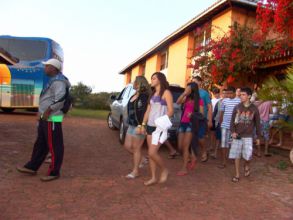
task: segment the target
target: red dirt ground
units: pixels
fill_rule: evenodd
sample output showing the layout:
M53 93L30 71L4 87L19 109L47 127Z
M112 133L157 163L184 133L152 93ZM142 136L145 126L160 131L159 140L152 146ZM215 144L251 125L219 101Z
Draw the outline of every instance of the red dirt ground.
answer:
M227 169L221 170L216 167L220 160L210 160L205 164L199 164L194 172L187 176L179 177L175 175L181 164L181 159L165 160L171 173L169 180L166 184L149 187L143 186L143 182L148 176L148 168L142 168L140 178L130 181L124 178L131 168L131 157L121 146L118 141L118 132L109 130L105 121L89 119L67 118L64 123L65 153L62 176L59 180L47 183L40 182L39 177L46 172L48 164L44 164L39 171L37 176L28 176L18 173L15 169L16 164L23 164L29 159L36 134L36 116L31 114L0 114L0 216L0 220L19 219L129 219L214 219L293 219L293 167L289 166L284 172L276 168L277 162L281 160L288 161L287 157L278 154L270 158L254 159L252 163L252 175L247 178L242 177L240 182L236 184L230 181L233 174L233 165L229 164ZM162 147L161 152L163 157L167 158L167 151Z

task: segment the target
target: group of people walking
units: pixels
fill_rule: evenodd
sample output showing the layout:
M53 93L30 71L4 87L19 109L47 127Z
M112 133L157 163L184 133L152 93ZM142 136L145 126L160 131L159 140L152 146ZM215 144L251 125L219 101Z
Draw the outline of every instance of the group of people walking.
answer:
M167 182L169 171L159 153L160 146L165 143L169 148L173 159L177 154L168 141L168 130L173 125L170 119L174 113L174 102L182 106L182 113L178 130L178 148L181 152L183 160L181 168L178 169L177 176L184 176L194 169L198 161L207 162L209 158L209 151L214 151L211 157L216 158L219 146L221 148L222 162L218 167L222 169L226 167L226 162L228 157L235 160L235 174L231 180L238 183L240 179L240 159L244 158L244 176L250 176L250 167L249 162L252 157L254 140L259 149L256 155L260 156L260 137L263 136L265 141L265 155L269 156L268 150L269 140L269 116L272 102L259 101L250 88L246 87L237 90L233 87L224 88L221 92L217 87L212 91L213 99L211 99L209 92L202 88L202 79L198 76L193 77L191 81L177 100L173 100L173 96L169 89L169 84L164 74L156 71L151 77L151 83L143 76L137 76L133 85L136 92L130 99L127 106L128 110L128 128L124 146L133 156L133 169L125 178L132 179L139 177L139 168L148 163L150 168L150 178L143 184L148 186L158 183ZM40 179L44 182L59 179L64 150L62 128L62 122L68 97L68 92L70 85L69 81L62 73L62 63L55 59L51 59L44 63L46 73L49 77L49 81L41 93L40 98L38 134L30 160L23 166L18 166L17 171L34 175L46 158L49 151L51 155L50 166L47 174ZM149 152L147 156L142 156L142 148L146 138ZM207 149L206 136L210 137L212 149ZM157 167L161 173L157 180Z
M194 169L198 161L205 162L209 160L209 152L213 151L211 157L216 158L219 146L221 148L222 158L222 162L218 167L222 169L226 167L227 158L235 160L235 174L232 179L233 182L239 182L240 178L240 159L244 158L244 176L250 176L250 163L253 153L253 144L260 145L260 138L264 131L264 122L261 118L258 106L264 103L256 105L251 102L253 94L252 90L248 87L236 89L233 87L228 87L222 91L222 99L220 96L220 91L217 87L212 91L213 95L213 99L211 99L209 92L202 88L202 78L198 76L193 77L191 81L177 100L173 100L166 77L162 72L156 72L151 77L150 85L144 76L137 76L133 85L136 92L130 99L128 106L128 118L129 126L127 132L124 146L133 156L133 170L125 177L129 179L136 179L139 175L139 168L149 160L151 178L143 183L148 186L158 183L163 183L167 181L169 173L162 158L159 153L159 148L167 139L167 131L172 125L170 119L174 112L173 101L182 106L182 114L178 131L178 148L182 154L183 162L181 167L176 174L178 176L184 176ZM148 148L148 156L142 156L142 147L146 137ZM206 140L207 134L210 138L213 149L207 149ZM156 173L158 167L160 171L158 180Z

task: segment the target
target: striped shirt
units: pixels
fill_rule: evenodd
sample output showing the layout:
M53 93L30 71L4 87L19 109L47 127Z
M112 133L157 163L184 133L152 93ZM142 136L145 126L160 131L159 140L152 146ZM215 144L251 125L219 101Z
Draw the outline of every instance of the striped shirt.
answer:
M239 104L242 101L237 97L233 99L227 98L225 98L222 102L220 109L220 111L224 112L223 119L223 121L221 125L222 128L230 129L230 124L232 116L233 111L235 106Z

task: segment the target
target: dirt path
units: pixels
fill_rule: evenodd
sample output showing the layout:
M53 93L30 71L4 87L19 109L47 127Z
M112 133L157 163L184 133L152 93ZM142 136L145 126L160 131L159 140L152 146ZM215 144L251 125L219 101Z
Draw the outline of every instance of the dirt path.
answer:
M178 178L175 174L181 164L180 159L166 161L171 173L168 183L151 187L143 187L143 180L148 176L148 168L142 168L141 177L134 181L127 181L123 177L131 167L131 158L120 145L118 141L118 132L109 130L105 122L89 119L67 118L64 124L65 148L65 155L61 179L48 183L40 182L39 177L46 172L48 164L44 164L39 171L37 176L26 176L19 173L15 170L16 164L23 164L29 159L36 133L36 121L34 115L15 114L11 115L0 114L0 219L6 220L13 219L135 219L266 219L293 219L293 168L289 167L286 171L281 171L275 168L276 161L287 158L277 155L271 158L254 159L252 166L252 176L246 179L242 178L239 184L231 183L230 179L233 173L233 167L231 163L226 170L219 170L216 166L219 160L211 160L204 164L199 164L194 172L188 176ZM168 153L162 148L162 155L166 158Z

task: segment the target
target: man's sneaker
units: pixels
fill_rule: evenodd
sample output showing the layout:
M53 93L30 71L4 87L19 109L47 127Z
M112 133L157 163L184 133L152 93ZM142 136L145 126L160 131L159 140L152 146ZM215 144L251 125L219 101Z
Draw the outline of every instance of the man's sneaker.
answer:
M37 172L33 170L20 166L18 166L16 167L17 171L18 171L22 173L31 174L31 175L35 175Z
M46 182L55 180L59 178L61 176L57 175L59 176L54 176L50 175L48 176L44 176L40 178L41 181Z

